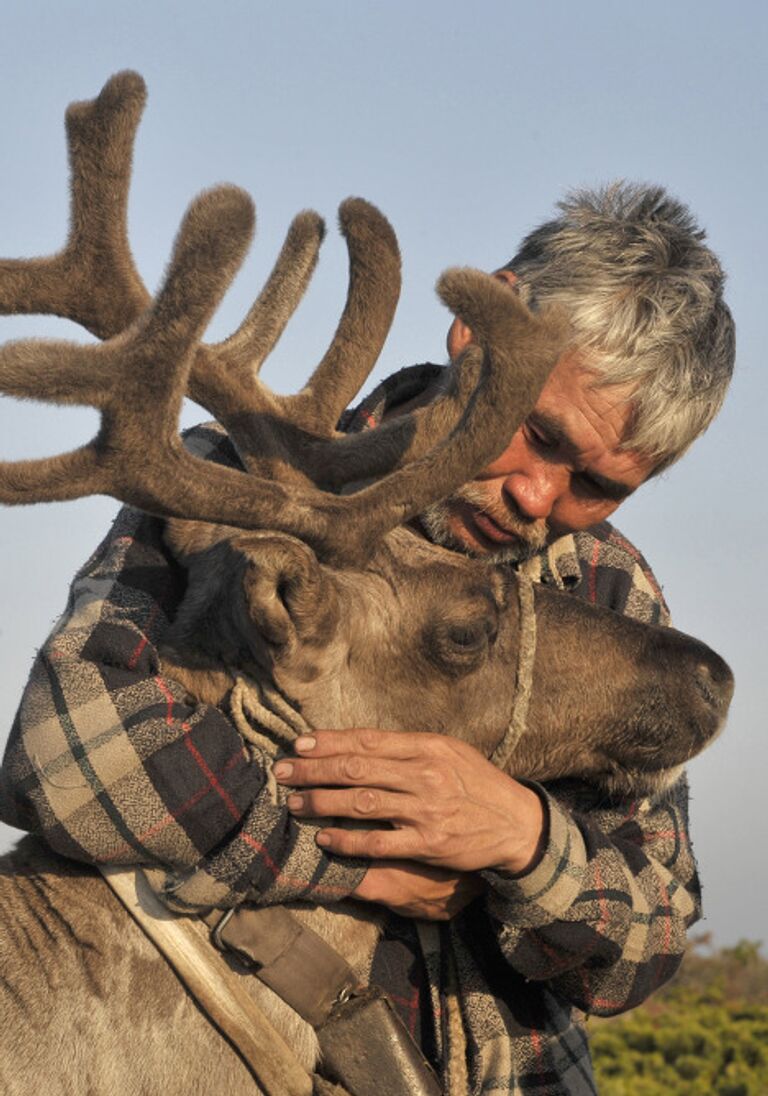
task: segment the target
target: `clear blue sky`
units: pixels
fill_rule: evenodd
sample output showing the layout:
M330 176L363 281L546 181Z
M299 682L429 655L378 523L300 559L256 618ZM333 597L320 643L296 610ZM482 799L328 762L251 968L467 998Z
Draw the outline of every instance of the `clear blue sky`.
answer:
M139 267L150 286L161 276L182 211L193 194L219 180L235 181L254 194L260 220L255 248L211 329L221 337L236 325L272 263L287 223L299 208L315 207L333 224L336 206L348 194L362 194L386 211L401 238L405 275L401 308L377 371L442 356L447 317L431 289L441 269L458 262L490 269L508 259L521 235L548 214L566 188L622 177L661 182L692 205L730 274L728 297L739 325L738 371L729 402L716 425L681 464L625 505L618 523L652 561L680 627L704 638L730 659L738 679L730 725L717 745L691 766L693 831L705 886L707 923L719 942L766 938L763 787L766 769L766 587L760 570L766 518L764 475L766 388L759 333L766 293L766 139L768 7L752 2L542 3L366 0L199 3L6 1L0 45L0 148L0 255L49 253L62 241L66 220L66 173L62 115L68 101L93 96L111 73L130 66L144 74L151 96L137 145L130 214L132 240ZM0 512L0 742L6 733L33 653L64 604L68 580L102 535L114 507L107 499ZM310 294L268 367L267 379L278 388L295 389L322 352L338 317L345 291L346 256L332 233ZM94 431L95 413L44 409L0 399L0 457L38 456L74 445ZM0 321L0 337L61 332L80 337L68 324L26 318Z

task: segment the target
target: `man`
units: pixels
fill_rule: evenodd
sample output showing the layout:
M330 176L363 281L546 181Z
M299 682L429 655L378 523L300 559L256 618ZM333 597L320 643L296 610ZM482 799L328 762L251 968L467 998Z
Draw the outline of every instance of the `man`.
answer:
M321 730L296 742L296 758L275 766L276 779L294 789L285 812L267 800L265 759L243 753L241 739L223 713L197 704L159 673L156 645L183 589L183 577L165 553L157 522L124 510L108 540L76 579L68 611L35 663L0 775L0 809L6 822L39 832L62 854L93 862L149 862L167 869L167 902L178 910L196 907L196 880L215 879L218 904L332 901L347 896L379 903L392 911L374 961L372 980L387 989L424 1051L441 1068L449 1091L498 1089L552 1094L594 1091L585 1041L571 1009L612 1013L637 1003L675 971L684 947L686 927L698 916L698 883L688 843L684 784L655 803L615 801L574 780L546 788L506 777L468 745L427 734ZM733 366L733 326L722 296L723 272L687 211L656 188L618 186L596 194L575 195L561 206L561 216L532 233L500 277L534 307L556 301L570 313L577 351L560 359L534 410L503 452L474 482L421 517L424 534L457 550L500 557L539 580L650 622L667 618L663 600L643 558L604 521L626 496L681 454L717 413ZM386 382L347 425L374 424L414 395L411 373L406 392L398 380ZM329 824L309 840L301 816L367 819L368 829L351 831ZM447 337L452 358L472 337L458 320ZM459 1001L467 1043L457 1053L451 1001ZM437 933L418 936L414 916L439 923ZM218 456L227 444L212 436L208 448ZM425 398L435 367L424 370Z

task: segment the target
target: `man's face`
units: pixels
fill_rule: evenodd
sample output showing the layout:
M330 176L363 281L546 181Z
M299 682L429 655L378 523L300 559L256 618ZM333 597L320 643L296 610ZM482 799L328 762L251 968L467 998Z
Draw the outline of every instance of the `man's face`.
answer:
M619 449L631 416L630 390L626 386L594 387L595 373L582 367L576 354L566 354L561 358L546 383L532 412L513 436L504 452L470 483L447 500L433 505L421 517L430 538L447 546L512 563L525 559L562 534L585 529L607 518L651 473L654 464L644 453ZM459 322L449 333L449 351L454 357L472 336Z

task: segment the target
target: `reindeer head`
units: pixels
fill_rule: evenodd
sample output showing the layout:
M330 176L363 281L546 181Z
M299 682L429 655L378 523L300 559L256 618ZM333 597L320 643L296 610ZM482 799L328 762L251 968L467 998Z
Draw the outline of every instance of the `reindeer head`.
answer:
M146 94L140 77L126 72L110 80L96 100L70 106L67 122L73 181L70 237L62 251L51 258L0 262L0 312L47 312L73 319L104 340L98 347L26 340L0 347L0 389L7 394L92 405L102 412L99 434L80 450L49 459L0 464L0 501L13 504L105 493L169 519L168 540L189 574L189 590L169 640L177 666L220 675L233 666L270 676L315 725L375 725L460 734L491 754L509 721L521 635L516 580L508 569L470 560L431 545L402 527L426 507L471 479L503 450L568 343L568 325L555 312L532 314L509 289L479 271L453 270L437 286L445 303L472 329L475 341L448 372L433 402L363 435L340 435L335 424L373 367L389 328L399 292L399 257L394 233L379 212L358 198L343 203L339 219L351 258L348 298L332 344L300 393L277 397L257 377L260 366L293 314L314 268L324 228L315 213L296 217L269 280L239 329L221 344L205 345L200 338L249 246L254 220L250 199L235 187L216 187L193 202L183 221L164 283L151 301L129 252L125 221L132 141ZM720 726L731 690L730 675L718 657L697 642L576 607L541 591L537 596L550 669L538 664L523 766L530 776L657 771L686 760ZM186 392L208 409L229 434L243 468L202 461L184 447L178 433L179 408ZM579 637L618 640L601 678L616 684L604 690L587 688L596 648ZM584 727L578 762L573 740L562 750L562 728ZM536 755L536 741L561 754L556 768ZM631 759L626 764L611 753L611 735ZM613 735L619 717L629 729L624 737ZM564 710L577 694L579 718ZM638 762L636 745L654 741ZM664 702L647 702L659 688Z

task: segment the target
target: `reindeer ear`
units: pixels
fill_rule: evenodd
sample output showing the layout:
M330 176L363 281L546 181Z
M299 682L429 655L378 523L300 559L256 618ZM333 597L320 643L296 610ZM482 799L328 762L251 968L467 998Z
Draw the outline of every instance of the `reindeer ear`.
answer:
M243 579L246 612L266 641L274 646L285 647L295 638L304 643L325 639L333 632L339 617L338 597L335 579L320 563L312 550L304 543L290 536L267 532L241 535L232 543L232 548L244 557L246 570Z

